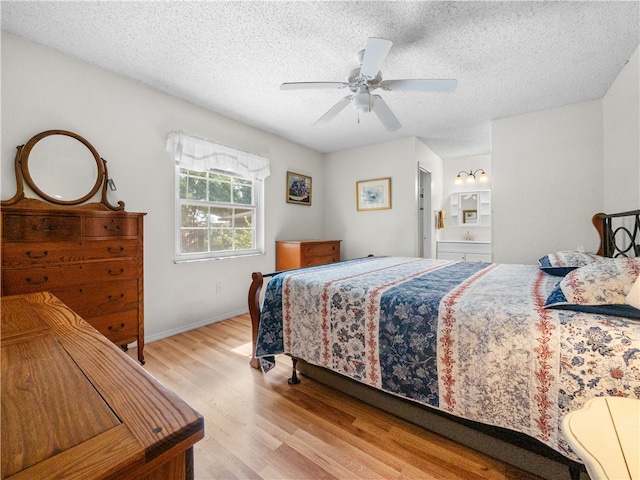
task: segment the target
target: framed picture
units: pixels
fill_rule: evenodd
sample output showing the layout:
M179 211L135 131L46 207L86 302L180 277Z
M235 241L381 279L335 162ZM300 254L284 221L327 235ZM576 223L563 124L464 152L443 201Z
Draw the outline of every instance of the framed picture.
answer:
M291 203L311 206L312 196L312 177L307 176L288 171L287 174L286 185L287 193L286 202Z
M468 223L473 224L478 222L477 211L478 210L463 210L463 223Z
M391 178L383 178L356 182L356 191L357 211L372 210L391 209Z

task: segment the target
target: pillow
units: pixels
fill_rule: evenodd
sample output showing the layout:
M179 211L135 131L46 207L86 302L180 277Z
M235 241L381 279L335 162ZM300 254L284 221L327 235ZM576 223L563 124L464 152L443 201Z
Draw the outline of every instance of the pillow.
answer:
M539 265L541 270L551 275L558 276L564 276L575 269L605 258L594 254L576 251L560 251L546 255L538 260Z
M626 298L626 303L640 310L640 274L632 286Z
M599 261L576 269L567 274L556 286L547 299L544 307L620 316L640 319L640 308L627 304L627 296L640 275L640 258L621 258L609 259L603 258Z

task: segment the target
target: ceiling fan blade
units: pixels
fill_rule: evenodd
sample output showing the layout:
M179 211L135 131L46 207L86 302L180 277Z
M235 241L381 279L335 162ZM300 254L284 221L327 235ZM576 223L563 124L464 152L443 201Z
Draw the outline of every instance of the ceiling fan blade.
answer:
M373 95L374 103L373 110L388 131L394 131L399 129L402 125L383 99L378 95Z
M382 64L389 52L393 43L390 41L382 38L370 37L367 42L364 53L361 66L360 73L367 77L374 78L378 73Z
M332 107L321 117L313 125L323 125L329 122L334 118L351 102L352 96L349 95L343 98L339 101Z
M455 90L457 86L457 80L453 79L405 79L401 80L383 80L379 86L385 90L402 91L451 92Z
M338 89L343 88L348 86L350 84L343 82L289 82L281 84L280 89L283 90L314 89Z

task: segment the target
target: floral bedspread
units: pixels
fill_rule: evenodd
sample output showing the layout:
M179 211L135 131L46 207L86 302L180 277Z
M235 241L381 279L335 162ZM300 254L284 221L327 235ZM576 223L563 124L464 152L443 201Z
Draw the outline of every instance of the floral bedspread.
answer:
M313 364L327 368L369 385L467 419L519 431L537 439L570 458L579 460L565 443L560 430L561 419L568 412L579 408L590 398L601 395L640 397L640 322L617 317L542 308L546 298L560 279L543 273L535 266L453 262L403 257L375 257L280 274L271 279L265 291L256 352L267 372L274 354L287 353Z

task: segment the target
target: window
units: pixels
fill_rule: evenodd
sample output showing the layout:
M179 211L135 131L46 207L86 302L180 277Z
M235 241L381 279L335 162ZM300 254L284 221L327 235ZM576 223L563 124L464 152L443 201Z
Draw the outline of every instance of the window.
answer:
M176 258L181 261L193 259L224 257L263 253L263 223L262 180L269 172L268 159L239 151L194 137L187 137L180 132L173 132L169 137L167 150L176 155Z
M178 167L179 192L178 196L180 225L179 227L178 255L221 256L251 253L257 253L259 244L256 226L258 215L260 188L260 182L214 172L200 172Z

